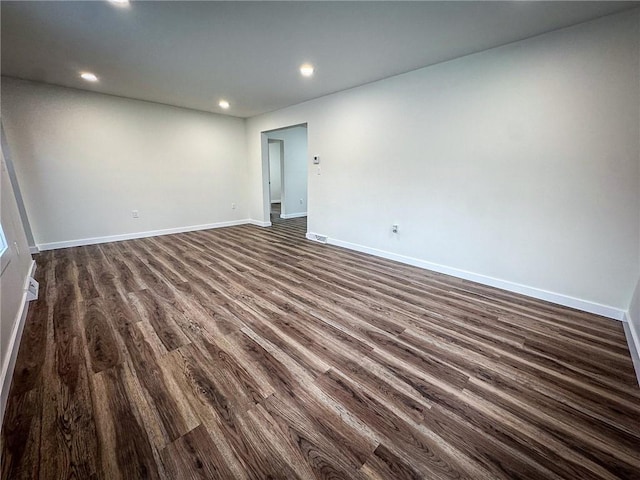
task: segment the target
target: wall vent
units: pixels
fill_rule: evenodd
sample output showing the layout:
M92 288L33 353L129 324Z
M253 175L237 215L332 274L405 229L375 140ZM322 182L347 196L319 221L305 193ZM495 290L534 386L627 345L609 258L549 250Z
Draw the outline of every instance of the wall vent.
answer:
M313 233L307 233L306 236L307 239L321 243L326 244L328 239L328 237L326 236Z

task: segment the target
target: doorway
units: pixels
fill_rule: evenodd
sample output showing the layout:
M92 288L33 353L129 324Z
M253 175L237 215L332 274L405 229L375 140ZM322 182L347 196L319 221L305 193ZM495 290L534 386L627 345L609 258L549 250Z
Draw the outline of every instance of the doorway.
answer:
M294 219L306 223L307 210L308 154L307 124L300 124L262 132L263 182L264 222L272 224L285 222Z

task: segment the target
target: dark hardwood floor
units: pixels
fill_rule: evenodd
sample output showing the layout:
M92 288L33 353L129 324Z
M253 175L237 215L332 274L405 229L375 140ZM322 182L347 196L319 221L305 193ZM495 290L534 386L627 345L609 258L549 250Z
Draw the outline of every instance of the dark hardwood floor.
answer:
M570 479L640 479L640 394L620 323L468 282L305 240L305 219L279 221L270 228L243 226L46 252L37 255L41 298L30 307L3 426L2 479L249 479L283 478Z

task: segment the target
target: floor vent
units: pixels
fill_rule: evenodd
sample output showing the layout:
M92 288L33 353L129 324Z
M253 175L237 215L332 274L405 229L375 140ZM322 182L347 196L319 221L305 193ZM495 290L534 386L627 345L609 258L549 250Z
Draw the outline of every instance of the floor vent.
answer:
M315 234L307 234L307 238L310 240L316 241L320 243L326 244L328 239L328 237L323 235Z
M27 290L27 301L31 301L36 300L38 299L39 285L39 284L33 277L29 277L29 282Z

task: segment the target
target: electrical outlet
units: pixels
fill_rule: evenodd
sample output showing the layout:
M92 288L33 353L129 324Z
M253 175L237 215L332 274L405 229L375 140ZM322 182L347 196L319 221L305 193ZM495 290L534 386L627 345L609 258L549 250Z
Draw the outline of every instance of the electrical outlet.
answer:
M131 213L132 217L135 218L139 218L139 214L138 210L132 210Z
M231 208L235 210L236 208L236 203L232 203L231 206Z
M303 200L301 197L299 201L301 205L305 202Z
M397 225L399 224L393 224L392 227L392 233L398 233L399 226Z

